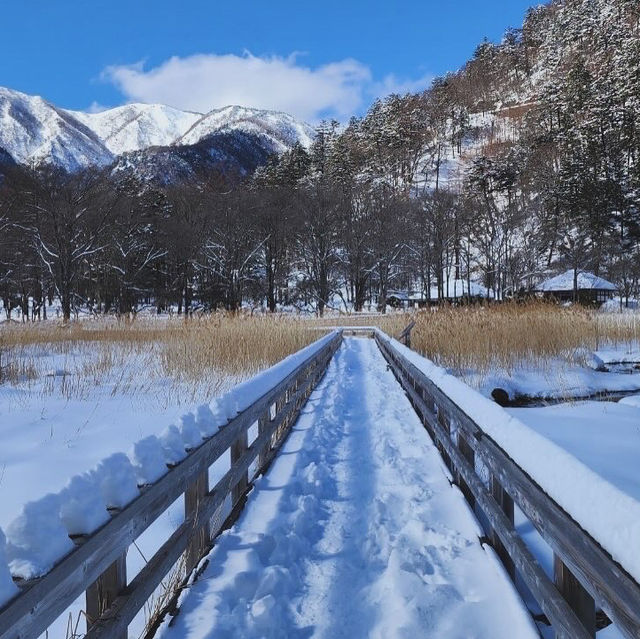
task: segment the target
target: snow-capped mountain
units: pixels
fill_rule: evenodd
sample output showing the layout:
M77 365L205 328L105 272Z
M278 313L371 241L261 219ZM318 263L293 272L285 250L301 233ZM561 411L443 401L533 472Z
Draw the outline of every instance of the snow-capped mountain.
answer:
M149 162L149 153L157 159L159 151L163 159L162 166L170 165L173 154L178 164L183 164L186 157L200 160L206 156L208 166L215 162L228 163L241 172L251 171L270 154L284 152L297 143L309 147L315 133L311 127L284 113L233 106L213 110L205 114L182 111L165 105L145 104L131 104L95 113L59 109L40 97L28 95L0 87L0 146L16 163L31 165L49 163L73 171L90 166L105 166L116 162L119 167L139 164L157 166L155 161ZM199 147L193 154L187 148L195 145ZM125 161L117 159L126 154ZM238 150L238 158L232 154Z
M191 127L202 118L202 114L181 111L164 105L148 104L131 104L99 112L93 113L69 111L70 114L94 132L115 156L126 152L143 150L150 147L171 145Z
M164 105L146 104L131 104L97 113L69 112L94 132L114 155L119 155L126 152L143 150L155 146L174 146L195 144L218 132L242 131L267 138L275 151L282 152L290 148L296 143L309 146L314 135L314 129L285 113L231 106L213 110L205 114L181 111Z
M91 165L103 166L113 161L113 155L94 132L64 110L58 109L38 96L32 96L0 87L0 146L19 164L36 164L47 162L62 166L71 171Z
M173 144L194 144L215 133L238 130L264 137L270 141L276 151L282 152L291 148L295 143L299 143L306 147L310 145L315 134L313 129L308 125L297 120L286 113L253 109L237 106L231 106L214 110L203 116L197 121L179 138L175 140Z

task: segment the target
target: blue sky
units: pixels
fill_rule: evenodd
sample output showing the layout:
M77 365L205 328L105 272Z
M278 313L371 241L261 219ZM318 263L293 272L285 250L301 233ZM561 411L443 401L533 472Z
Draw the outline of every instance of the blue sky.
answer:
M526 10L535 0L415 0L395 1L327 0L311 2L304 0L240 0L220 2L216 0L109 0L4 0L0 30L0 85L39 95L64 108L82 109L115 106L130 101L163 102L179 108L201 111L231 103L284 110L311 121L327 115L343 120L353 113L361 113L377 94L421 88L434 76L461 66L484 36L498 41L507 26L520 26Z

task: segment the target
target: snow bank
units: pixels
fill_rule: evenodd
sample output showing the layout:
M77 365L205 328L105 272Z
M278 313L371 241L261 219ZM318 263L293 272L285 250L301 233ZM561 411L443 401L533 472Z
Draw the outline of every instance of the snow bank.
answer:
M135 443L130 454L136 472L138 485L140 486L152 484L161 478L168 470L165 460L165 456L163 448L158 437L151 435Z
M109 518L106 504L101 493L98 475L94 471L74 476L60 494L60 518L69 535L76 535L91 534L106 522Z
M462 376L466 383L489 398L493 389L500 388L506 391L512 401L519 398L546 399L558 399L565 400L579 398L584 398L603 393L640 391L640 376L616 372L604 372L592 369L597 365L598 359L593 358L591 367L569 364L560 360L548 360L543 367L534 365L510 370L502 369L495 369L488 374L476 372L465 372Z
M162 433L159 438L164 452L166 465L175 465L184 459L187 455L185 443L183 438L178 428L174 425L169 425Z
M606 364L627 363L631 364L640 363L640 347L635 343L630 344L622 344L615 347L610 347L599 349L594 353Z
M379 336L420 370L483 429L526 472L564 509L608 551L636 580L640 582L640 555L637 551L637 542L640 537L640 503L614 486L559 446L537 433L490 400L475 391L458 379L397 341L378 331Z
M0 529L0 608L17 594L18 590L12 579L8 566L6 554L6 540L2 529Z
M55 563L72 550L74 546L60 518L61 499L59 494L49 494L38 500L25 504L20 515L10 523L6 530L7 542L7 556L12 574L25 579L29 579L44 575L53 567Z
M95 473L99 476L100 491L107 508L122 509L139 495L135 470L129 458L123 453L116 453L100 461Z
M640 408L640 395L634 395L632 396L626 397L622 399L618 402L619 404L626 405L638 408Z

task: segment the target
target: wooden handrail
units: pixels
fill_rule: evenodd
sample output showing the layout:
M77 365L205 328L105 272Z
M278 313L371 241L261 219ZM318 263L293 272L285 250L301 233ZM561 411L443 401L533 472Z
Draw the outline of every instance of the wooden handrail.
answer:
M88 597L102 597L106 600L88 602L88 607L101 613L100 619L91 620L87 637L126 637L127 626L185 550L195 548L196 555L191 560L191 569L209 549L223 522L207 533L203 544L201 532L230 493L233 497L234 507L243 499L253 479L262 473L273 457L306 400L321 377L342 340L341 330L319 350L305 360L284 379L191 453L154 484L148 487L132 502L63 559L44 577L22 585L22 592L0 610L0 639L36 639L86 590ZM190 492L192 502L184 521L129 584L122 583L122 570L119 578L114 579L115 568L126 554L128 548L181 494ZM211 491L194 487L208 471L209 467L229 449L235 450L232 466ZM247 431L257 421L260 427L257 438L247 446ZM249 479L247 471L257 458L257 471ZM270 414L275 403L275 416Z
M412 320L402 332L399 337L399 341L409 348L411 348L411 333L416 324L415 320Z
M584 530L524 471L509 456L506 452L477 425L471 416L465 412L400 352L386 336L377 331L375 338L382 352L444 458L471 507L480 509L489 525L486 532L511 577L516 569L555 629L556 636L566 639L595 637L595 605L599 605L625 637L636 639L640 636L640 585ZM514 502L553 550L555 558L555 580L551 580L537 562L514 527L513 510ZM476 456L490 472L490 486L486 485L476 471Z

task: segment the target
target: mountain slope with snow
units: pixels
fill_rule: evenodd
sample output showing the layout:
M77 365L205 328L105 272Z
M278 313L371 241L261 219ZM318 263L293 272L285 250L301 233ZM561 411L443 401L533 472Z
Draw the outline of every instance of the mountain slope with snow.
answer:
M202 118L201 114L181 111L168 106L152 104L131 104L96 113L88 113L70 110L69 113L88 127L98 136L115 156L126 152L142 150L154 146L170 146L191 127Z
M75 170L92 165L103 166L113 161L113 155L95 133L67 112L57 108L38 96L31 96L4 88L0 88L0 146L19 164L36 164L46 162L61 166L69 170Z
M286 113L253 109L237 106L230 106L220 109L213 110L194 123L174 144L194 144L215 133L237 130L265 137L274 146L274 151L283 152L298 143L305 147L309 147L314 136L314 131L310 126L297 120Z
M284 113L233 106L213 110L205 114L183 111L165 105L149 104L130 104L96 113L89 113L59 109L39 96L32 96L0 87L0 146L16 163L27 165L50 164L72 171L92 166L106 166L116 162L119 167L139 162L147 167L152 163L158 168L180 164L187 158L196 163L195 170L209 167L217 161L243 173L250 172L271 154L284 152L299 143L308 148L315 134L311 127ZM196 166L200 158L204 159L206 166ZM157 162L159 152L163 158L162 164ZM126 153L128 157L124 163L120 160ZM198 146L192 153L189 148ZM156 175L161 180L166 176Z

